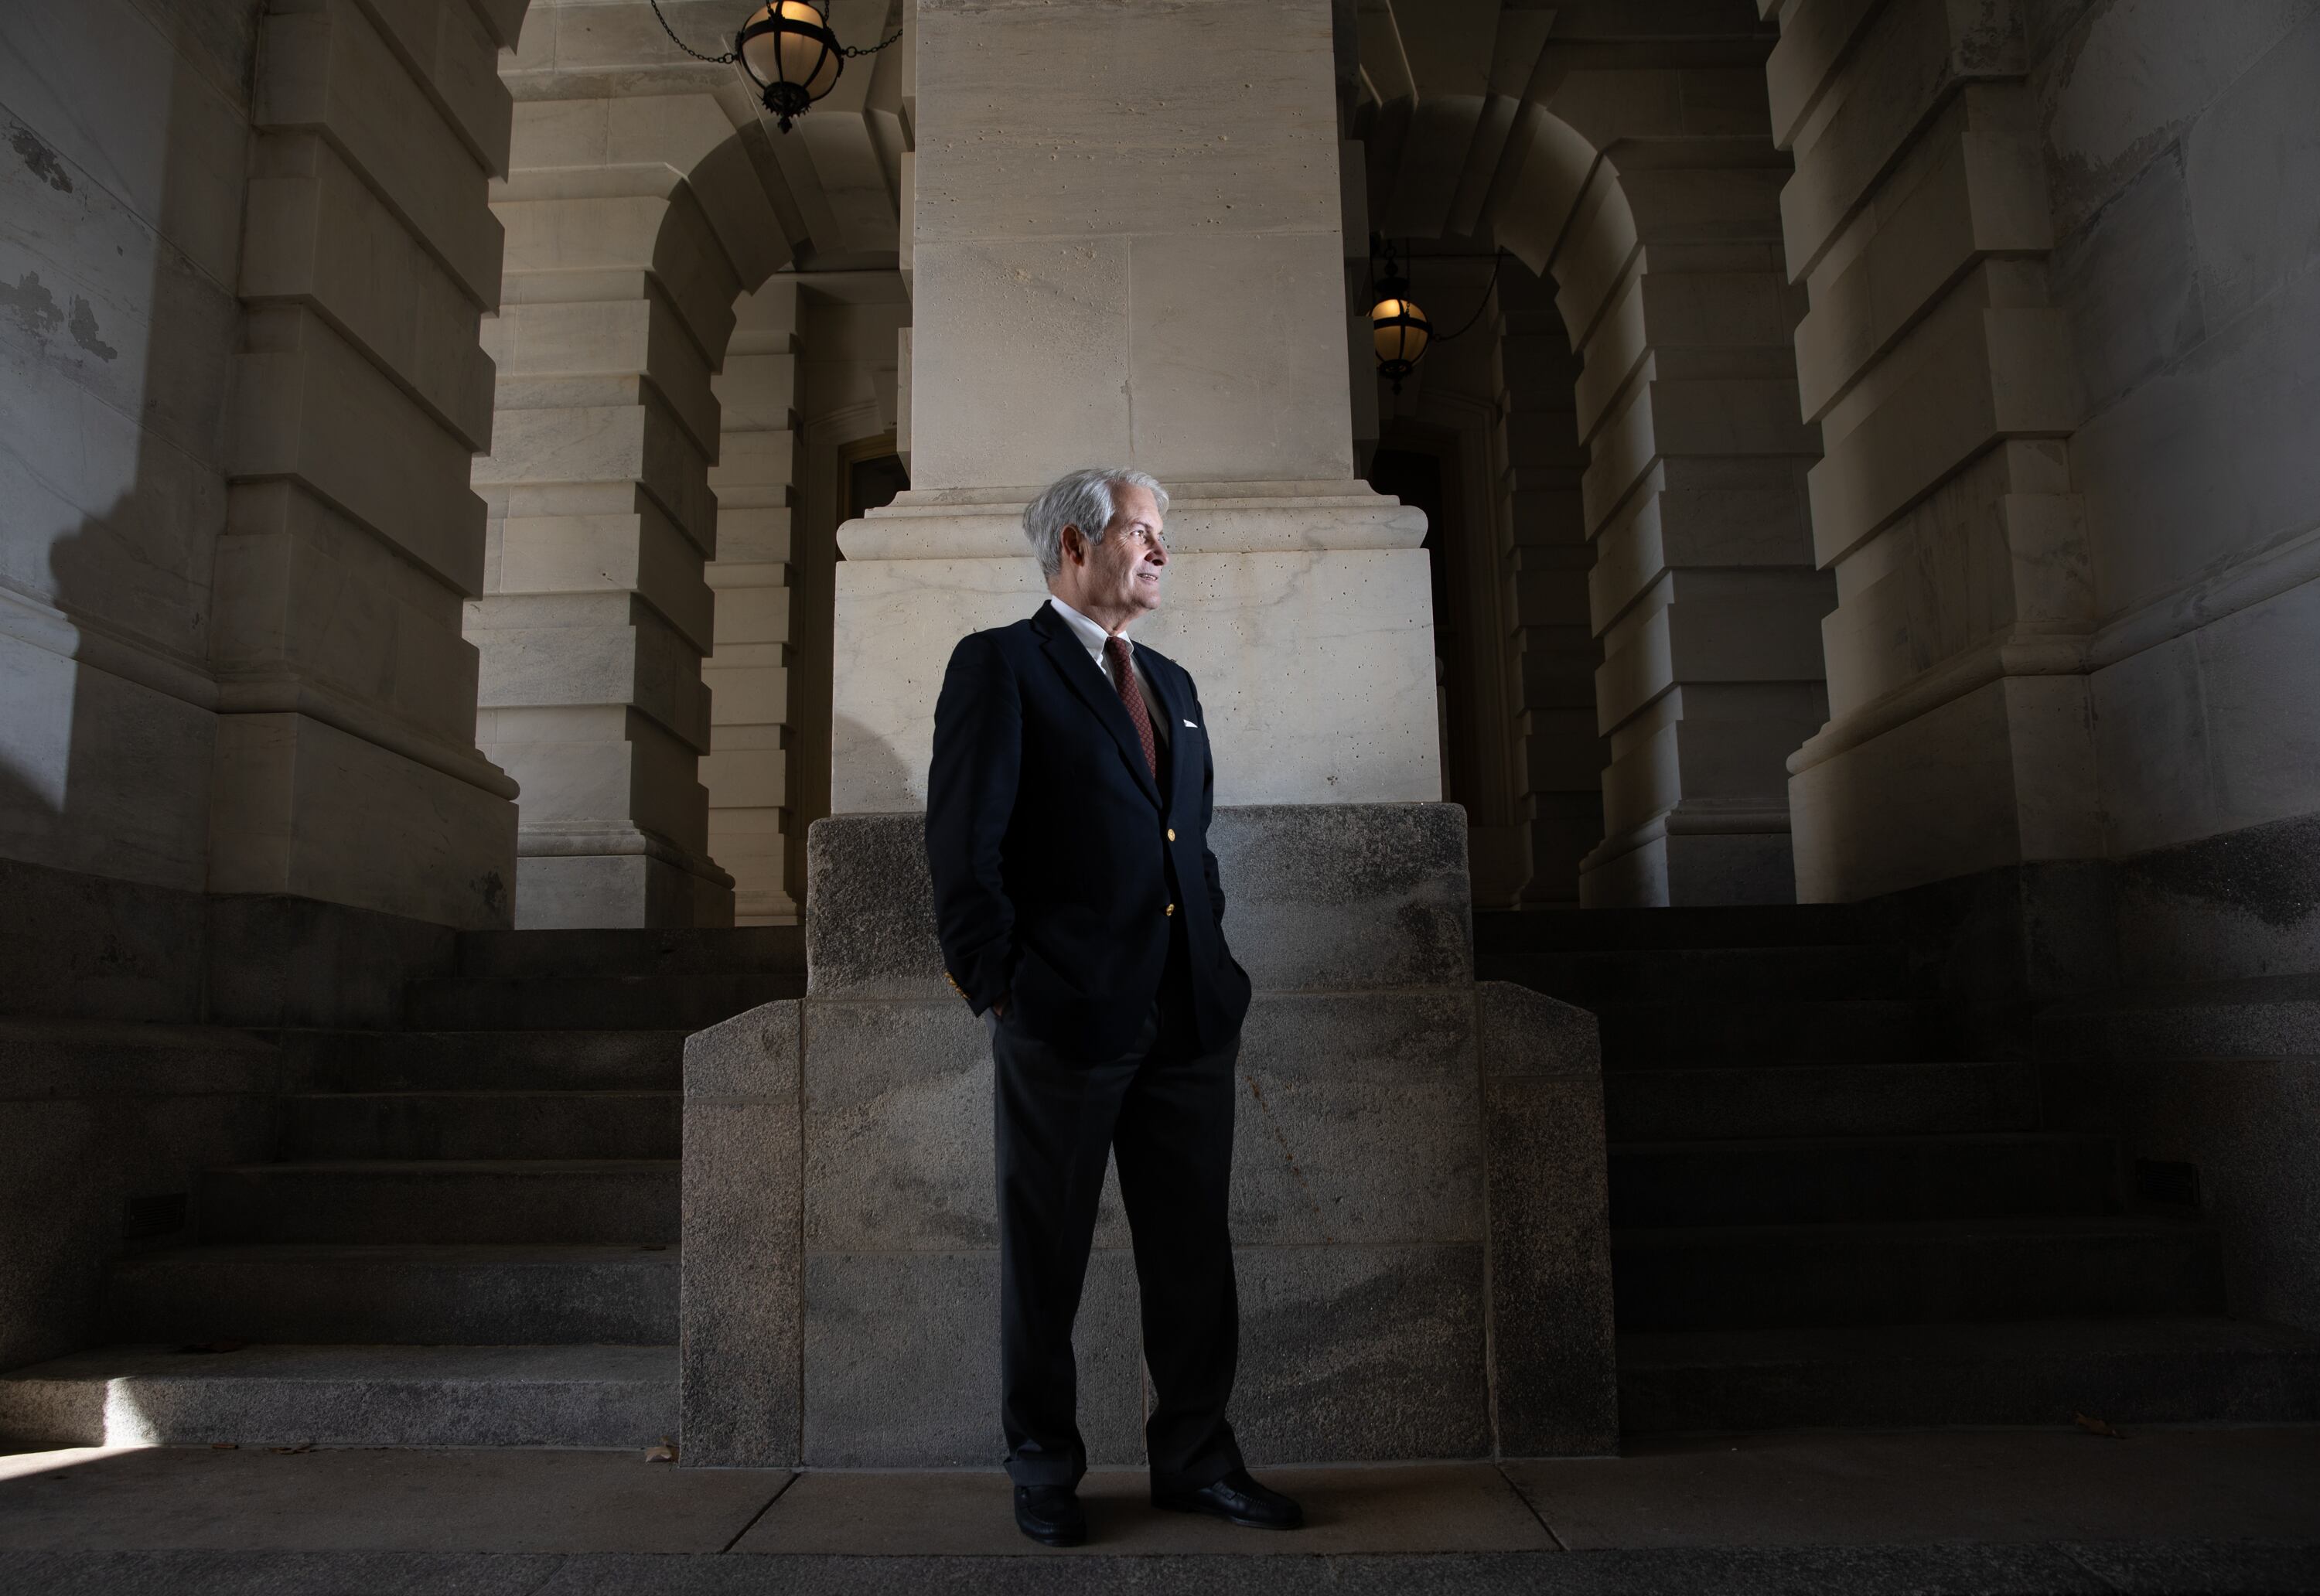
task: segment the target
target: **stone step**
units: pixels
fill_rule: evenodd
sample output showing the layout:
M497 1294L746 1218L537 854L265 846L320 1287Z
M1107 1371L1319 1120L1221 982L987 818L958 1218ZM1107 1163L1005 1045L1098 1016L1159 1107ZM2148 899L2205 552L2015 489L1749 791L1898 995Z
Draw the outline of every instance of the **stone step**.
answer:
M804 995L803 973L708 972L633 976L435 977L413 981L407 991L406 1022L413 1029L459 1030L607 1029L702 1029L768 1002Z
M280 1035L286 1090L316 1093L526 1093L530 1091L598 1091L602 1093L672 1093L684 1086L684 1029L660 1030L286 1030Z
M2195 1222L2134 1217L2112 1219L1978 1220L1937 1224L1808 1225L1613 1230L1616 1321L1624 1331L2011 1320L2098 1316L2219 1313L2224 1306L2220 1248L2213 1229Z
M2115 1143L2107 1137L2070 1133L2008 1132L1995 1134L1614 1143L1609 1156L1610 1223L1618 1228L1784 1225L2099 1215L2117 1212Z
M109 1335L121 1341L508 1345L541 1344L673 1345L677 1340L679 1254L674 1246L455 1246L278 1244L195 1247L125 1258L113 1266L109 1289Z
M253 1093L269 1091L279 1075L279 1051L269 1037L222 1027L11 1016L0 1018L0 1101L88 1096L97 1082L105 1094L122 1097ZM5 991L0 1002L14 1002L18 994Z
M682 1100L680 1093L576 1091L492 1092L305 1093L282 1102L282 1156L294 1160L674 1159L680 1151Z
M678 1163L673 1159L671 1160L350 1161L233 1166L204 1172L198 1202L199 1234L204 1242L485 1243L675 1243L678 1232Z
M805 941L801 925L657 929L594 929L466 931L458 939L458 974L476 977L600 977L693 972L804 974Z
M1504 977L1583 1008L1618 1003L1902 998L1911 994L1912 984L1904 952L1898 947L1862 944L1762 948L1546 951L1508 962L1520 968Z
M1893 998L1826 1002L1737 1002L1599 1005L1597 1010L1605 1069L1657 1069L1681 1066L1714 1067L1730 1065L1926 1062L1955 1053L1950 1022L1937 1003Z
M168 1347L125 1346L77 1354L0 1376L0 1432L21 1443L41 1446L233 1444L285 1446L641 1447L677 1430L677 1364L675 1347L252 1346L223 1353L179 1352Z
M2320 1423L2320 1338L2288 1328L2212 1316L1897 1325L1869 1328L1622 1332L1618 1346L1620 1419L1626 1433L1816 1428L2062 1425L2081 1413L2119 1425Z
M2300 974L2147 987L2129 992L2104 993L2052 1006L2036 1016L2035 1029L2040 1056L2093 1062L2143 1063L2308 1056L2320 1031L2320 975Z
M289 1031L278 1032L288 1089L323 1092L510 1090L602 1090L673 1091L681 1089L685 1029L617 1030Z
M1613 1141L1694 1140L1791 1136L1866 1135L2022 1130L2037 1125L2040 1107L2035 1073L2021 1063L1917 1063L1883 1065L1772 1066L1613 1071L1605 1077L1607 1132Z
M1537 953L1627 949L1764 948L1781 947L1850 944L1880 939L1885 923L1877 911L1861 905L1772 905L1481 911L1473 915L1478 962Z

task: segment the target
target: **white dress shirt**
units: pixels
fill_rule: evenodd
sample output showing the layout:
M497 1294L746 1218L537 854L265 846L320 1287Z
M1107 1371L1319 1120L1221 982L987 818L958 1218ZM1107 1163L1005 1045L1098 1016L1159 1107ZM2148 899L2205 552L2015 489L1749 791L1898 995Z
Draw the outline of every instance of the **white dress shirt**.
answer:
M1047 600L1087 650L1092 660L1116 694L1117 686L1107 654L1107 640L1110 635L1098 623L1052 595ZM1134 669L1137 685L1145 703L1148 718L1161 746L1170 745L1172 728L1165 710L1152 689L1146 672L1138 665ZM1122 640L1128 643L1131 666L1135 660L1135 645L1122 634Z

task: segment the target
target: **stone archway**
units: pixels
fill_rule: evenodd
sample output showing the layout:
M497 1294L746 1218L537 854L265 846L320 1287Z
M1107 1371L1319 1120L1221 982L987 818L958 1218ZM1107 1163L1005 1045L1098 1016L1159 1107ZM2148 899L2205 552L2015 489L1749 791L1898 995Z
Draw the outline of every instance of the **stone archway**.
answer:
M1578 866L1578 901L1590 905L1782 902L1794 896L1784 759L1826 715L1819 621L1835 602L1829 579L1814 571L1805 479L1819 447L1799 413L1791 331L1799 309L1782 275L1779 188L1787 173L1764 108L1760 41L1747 35L1702 43L1627 41L1616 59L1541 17L1528 40L1501 38L1464 72L1431 57L1365 79L1394 98L1364 109L1372 222L1388 234L1502 246L1554 291L1554 305L1576 361L1574 440L1585 454L1574 506L1559 484L1491 523L1507 612L1499 676L1545 695L1537 719L1518 700L1506 735L1592 744L1523 657L1533 641L1554 648L1552 612L1577 604L1578 564L1558 571L1550 537L1525 530L1538 518L1572 517L1587 547L1584 607L1596 648L1593 735L1608 739L1600 838ZM1529 809L1536 874L1553 857L1572 811L1554 774L1572 762L1537 747L1507 764L1518 809ZM1568 357L1526 349L1504 359L1491 397L1511 418L1536 367ZM1500 428L1517 481L1529 458L1553 476L1543 431L1519 439ZM1526 580L1524 548L1541 549Z
M1542 112L1499 216L1502 240L1536 273L1551 277L1581 369L1576 390L1579 440L1589 454L1581 485L1583 521L1596 555L1588 576L1590 621L1604 650L1596 692L1599 729L1612 743L1604 781L1605 841L1582 864L1582 902L1600 904L1789 901L1795 893L1784 760L1826 715L1819 621L1835 602L1832 583L1813 567L1804 473L1819 455L1816 437L1800 418L1790 333L1795 312L1780 271L1779 183L1785 174L1768 141L1748 165L1680 160L1604 126L1590 136Z
M503 311L485 333L499 369L494 447L474 473L493 507L493 558L467 627L481 653L479 742L521 783L517 919L520 925L718 925L735 919L735 879L711 857L711 797L701 767L714 741L705 656L729 697L727 754L709 773L730 789L766 786L784 739L794 374L775 371L793 351L749 347L729 390L747 424L726 428L719 381L741 302L800 258L847 266L893 260L900 147L899 68L888 57L852 75L792 136L773 134L730 68L688 64L656 35L597 41L601 7L556 20L552 47L521 50L503 73L521 93L510 177L494 201L509 237ZM793 913L782 881L786 849L757 842L784 804L780 787L759 802L719 803L737 847L748 850L751 920ZM734 554L718 582L731 616L721 637L708 567L720 547L719 484L737 490Z
M1609 744L1597 732L1594 676L1600 655L1588 623L1587 567L1592 555L1580 506L1581 453L1573 416L1577 366L1554 301L1554 286L1520 264L1467 254L1455 239L1421 249L1415 266L1429 287L1425 304L1448 326L1472 319L1470 334L1437 346L1396 395L1379 384L1380 421L1373 466L1412 432L1430 438L1461 488L1429 521L1427 546L1436 556L1437 607L1460 611L1446 630L1436 618L1445 733L1445 794L1467 811L1470 867L1479 909L1577 905L1581 862L1604 838L1601 778ZM1381 492L1400 493L1373 468L1369 475Z
M802 912L807 827L829 811L833 605L838 526L860 512L853 477L865 460L893 460L899 417L898 334L910 322L909 302L898 271L820 272L777 272L739 304L734 335L713 385L720 407L720 458L709 478L718 499L718 549L705 574L717 596L714 649L702 664L711 695L711 750L702 765L712 856L734 875L736 923L793 923Z

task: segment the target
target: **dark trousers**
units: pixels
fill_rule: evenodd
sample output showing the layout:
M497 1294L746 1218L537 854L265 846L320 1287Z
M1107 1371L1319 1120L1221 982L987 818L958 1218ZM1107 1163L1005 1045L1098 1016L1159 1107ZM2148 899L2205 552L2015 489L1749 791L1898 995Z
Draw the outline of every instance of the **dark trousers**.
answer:
M1129 1054L1092 1063L1060 1055L1004 1020L992 1020L1001 1254L1001 1406L1009 1473L1017 1484L1075 1485L1087 1465L1076 1419L1076 1369L1071 1335L1083 1285L1108 1153L1116 1156L1138 1278L1145 1360L1155 1395L1145 1431L1155 1490L1198 1490L1243 1465L1225 1414L1237 1365L1238 1310L1228 1220L1238 1038L1212 1052L1197 1051L1178 958L1173 958L1152 1016Z

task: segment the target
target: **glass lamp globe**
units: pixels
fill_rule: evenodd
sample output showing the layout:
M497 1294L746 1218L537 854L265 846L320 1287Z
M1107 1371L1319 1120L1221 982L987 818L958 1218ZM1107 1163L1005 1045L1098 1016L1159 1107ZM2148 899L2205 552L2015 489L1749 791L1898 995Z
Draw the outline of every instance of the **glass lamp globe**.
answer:
M1406 285L1390 280L1380 284L1381 295L1369 313L1373 326L1373 340L1380 374L1392 380L1398 393L1401 379L1409 375L1424 355L1432 337L1431 324L1418 305L1406 296Z
M735 50L782 131L789 131L793 118L830 91L844 68L839 44L820 6L809 0L771 0L749 16L737 38Z

